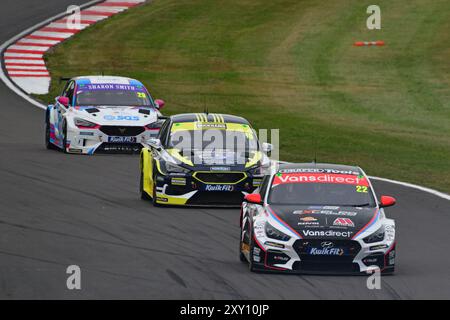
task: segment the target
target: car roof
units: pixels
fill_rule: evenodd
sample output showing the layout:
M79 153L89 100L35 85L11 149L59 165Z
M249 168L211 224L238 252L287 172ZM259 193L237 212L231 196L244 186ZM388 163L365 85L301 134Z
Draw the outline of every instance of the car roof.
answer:
M104 83L113 84L135 85L143 86L143 84L139 81L135 79L125 77L115 76L78 76L80 77L71 78L78 84L106 84Z
M170 117L173 122L194 122L198 121L205 122L215 122L234 123L245 124L250 125L248 121L245 118L237 116L227 114L207 113L186 113L184 114L180 114L174 115Z
M321 163L317 163L311 162L313 163L283 163L279 165L279 169L277 170L292 169L319 169L341 171L351 171L359 174L363 174L364 173L359 166L354 166L345 165L337 164Z

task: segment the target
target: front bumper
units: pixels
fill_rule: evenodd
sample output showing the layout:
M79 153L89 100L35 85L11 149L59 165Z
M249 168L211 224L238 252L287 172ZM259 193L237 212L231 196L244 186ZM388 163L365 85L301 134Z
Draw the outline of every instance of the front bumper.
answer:
M284 244L284 248L279 247L282 242L272 241L276 246L267 245L267 240L263 245L260 241L256 241L253 256L253 264L256 270L261 271L271 271L291 273L310 274L366 274L374 270L378 270L383 273L392 273L395 268L396 245L394 241L390 245L385 242L372 244L367 244L359 240L331 240L336 248L342 248L344 253L337 255L316 255L310 254L309 248L315 248L320 247L321 243L325 241L330 241L329 239L297 239Z
M254 191L259 185L261 181L261 177L255 177L247 172L224 172L202 171L197 171L187 174L170 174L164 175L160 174L156 175L156 202L160 204L175 205L198 206L240 206L245 195Z
M67 140L66 151L70 153L85 154L91 155L95 153L138 153L147 139L157 136L158 131L152 130L148 130L142 126L115 126L107 125L94 128L86 129L81 129L75 126L68 128L67 133Z

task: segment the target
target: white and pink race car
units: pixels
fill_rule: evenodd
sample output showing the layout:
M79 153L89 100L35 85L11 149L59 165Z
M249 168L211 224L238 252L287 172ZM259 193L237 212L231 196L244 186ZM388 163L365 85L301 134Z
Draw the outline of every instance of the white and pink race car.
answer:
M146 140L156 136L163 121L157 119L161 115L160 110L164 105L164 100L153 100L149 92L141 82L130 78L110 76L82 76L69 79L60 96L55 99L55 103L48 106L46 112L45 144L48 149L60 149L68 153L88 154L101 153L135 153L139 152Z

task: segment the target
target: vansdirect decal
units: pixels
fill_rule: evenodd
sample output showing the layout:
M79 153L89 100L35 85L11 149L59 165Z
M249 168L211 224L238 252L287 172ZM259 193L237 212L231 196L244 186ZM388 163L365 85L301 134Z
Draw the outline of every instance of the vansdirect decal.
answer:
M286 174L280 173L275 175L274 180L272 185L276 186L280 184L295 183L317 183L340 184L344 184L353 185L361 187L368 187L368 181L364 176L360 176L348 174L333 174L311 173L292 173Z
M339 237L346 238L350 237L353 233L354 232L346 231L341 231L329 230L325 231L321 230L303 230L302 232L305 237Z

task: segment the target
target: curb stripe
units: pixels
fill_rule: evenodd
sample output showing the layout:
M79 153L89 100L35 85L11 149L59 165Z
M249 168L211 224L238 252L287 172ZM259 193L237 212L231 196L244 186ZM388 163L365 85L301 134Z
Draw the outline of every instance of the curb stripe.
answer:
M39 30L45 32L69 33L76 33L80 31L81 30L75 29L62 28L52 27L45 27Z
M34 35L30 35L23 38L24 39L31 39L44 40L61 41L65 40L65 38L63 37L56 37L44 36Z
M115 14L115 12L108 12L96 11L86 10L81 12L82 16L83 14L90 15L105 16L109 17Z

